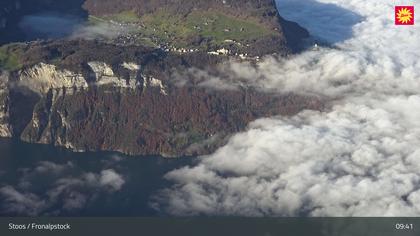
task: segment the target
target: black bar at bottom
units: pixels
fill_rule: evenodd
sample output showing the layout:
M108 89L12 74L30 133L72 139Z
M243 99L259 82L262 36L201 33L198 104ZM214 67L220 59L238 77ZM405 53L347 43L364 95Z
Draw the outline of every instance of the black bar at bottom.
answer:
M61 235L82 236L87 235L92 236L128 236L132 235L159 236L236 236L345 236L397 236L420 235L420 218L9 218L0 218L0 236L19 235Z

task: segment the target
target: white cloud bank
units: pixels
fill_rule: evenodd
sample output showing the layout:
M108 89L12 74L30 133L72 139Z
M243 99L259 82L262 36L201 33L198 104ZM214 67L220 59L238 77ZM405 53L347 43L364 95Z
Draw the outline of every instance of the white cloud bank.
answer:
M245 65L235 64L231 68L236 74L251 81L255 78L264 78L256 83L265 88L304 93L314 93L328 96L334 99L331 109L325 112L304 111L292 118L274 117L253 122L245 132L236 135L213 155L202 157L195 166L169 172L165 177L174 183L172 187L162 190L153 203L156 208L174 215L225 215L272 216L420 216L420 43L419 26L401 27L393 24L394 4L409 4L409 1L355 0L324 0L320 1L304 0L280 0L279 4L281 15L301 23L317 36L335 44L336 49L324 49L304 53L289 60L266 59L257 69L251 69ZM420 9L420 4L416 2L416 7Z

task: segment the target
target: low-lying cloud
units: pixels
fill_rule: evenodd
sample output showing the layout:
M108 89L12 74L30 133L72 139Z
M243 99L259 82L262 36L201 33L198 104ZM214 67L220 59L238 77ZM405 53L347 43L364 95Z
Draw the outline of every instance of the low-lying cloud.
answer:
M114 24L103 22L98 22L94 24L84 24L77 28L68 38L74 39L78 39L80 38L89 40L98 39L115 39L120 36L128 34L136 29L134 27L128 26L112 25Z
M173 215L234 215L257 216L418 216L420 212L420 97L420 46L420 32L418 26L406 27L393 26L394 1L323 0L319 1L305 0L301 1L283 0L278 2L281 14L287 18L298 22L309 29L313 34L333 44L335 48L323 48L307 52L288 59L268 58L255 68L242 64L234 64L228 68L233 73L264 89L276 90L280 92L313 93L330 97L332 104L330 110L322 112L304 111L294 117L275 117L257 120L250 125L247 131L233 136L228 144L212 155L201 157L197 165L172 171L165 176L174 186L163 190L155 198L152 203L155 208ZM342 12L339 24L333 19L337 18L337 8ZM325 8L317 7L327 3ZM323 32L331 29L335 32ZM347 37L339 37L341 33Z
M63 15L57 12L43 12L38 14L24 16L19 25L20 27L30 39L45 38L53 39L58 38L66 37L72 34L76 30L82 26L84 20L80 17L73 15Z
M62 14L58 12L42 12L36 14L24 16L19 25L19 26L25 33L28 40L45 39L49 39L68 38L73 39L77 38L90 39L113 39L135 30L134 28L128 26L116 25L109 22L101 21L90 22L82 17L77 15Z
M27 168L18 170L20 177L17 185L4 185L0 187L1 204L0 215L15 215L30 216L70 214L75 211L83 209L90 203L94 202L97 198L113 194L121 190L126 181L124 177L112 169L105 169L97 173L83 171L71 162L63 164L58 164L47 161L42 161L32 168Z

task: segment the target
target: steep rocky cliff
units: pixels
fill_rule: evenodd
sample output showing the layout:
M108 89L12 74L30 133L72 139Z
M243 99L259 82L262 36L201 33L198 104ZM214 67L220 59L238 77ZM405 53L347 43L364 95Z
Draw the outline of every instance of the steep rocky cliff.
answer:
M11 45L8 50L19 54L20 68L10 72L3 72L0 87L0 135L19 137L27 142L49 144L65 147L75 151L97 150L117 151L133 155L148 154L171 156L192 155L209 153L225 142L229 135L244 129L249 122L261 117L276 115L292 115L304 109L322 109L322 102L317 98L286 94L281 95L264 93L249 87L243 86L227 90L216 87L200 86L194 83L194 78L183 77L181 72L193 68L198 68L216 71L218 64L225 61L218 56L199 52L187 54L165 53L159 50L136 46L124 47L83 40ZM181 86L179 80L187 80Z

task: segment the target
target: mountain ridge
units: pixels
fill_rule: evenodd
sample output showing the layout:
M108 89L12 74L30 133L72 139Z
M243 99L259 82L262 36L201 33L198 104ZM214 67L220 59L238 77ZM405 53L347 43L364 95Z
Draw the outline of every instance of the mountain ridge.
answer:
M5 0L12 4L23 4L7 12L16 22L20 14L32 14L29 2L37 8L81 13L87 19L89 27L113 27L108 30L128 27L133 30L112 39L102 39L68 38L8 44L0 47L0 136L17 138L32 143L47 144L67 148L74 151L115 151L132 155L160 155L168 157L191 156L209 154L225 143L231 134L245 130L249 123L259 118L279 115L286 116L293 115L305 109L321 110L325 107L322 98L289 93L279 94L260 90L239 82L227 89L222 86L205 84L213 77L227 78L218 68L232 61L249 61L252 67L265 55L287 56L296 51L308 32L295 23L286 21L279 16L274 1L268 0L211 1L173 0L160 0L156 1L134 0L105 1L89 0L76 2L40 0ZM210 73L202 78L192 70ZM6 23L6 29L13 28L13 24Z

